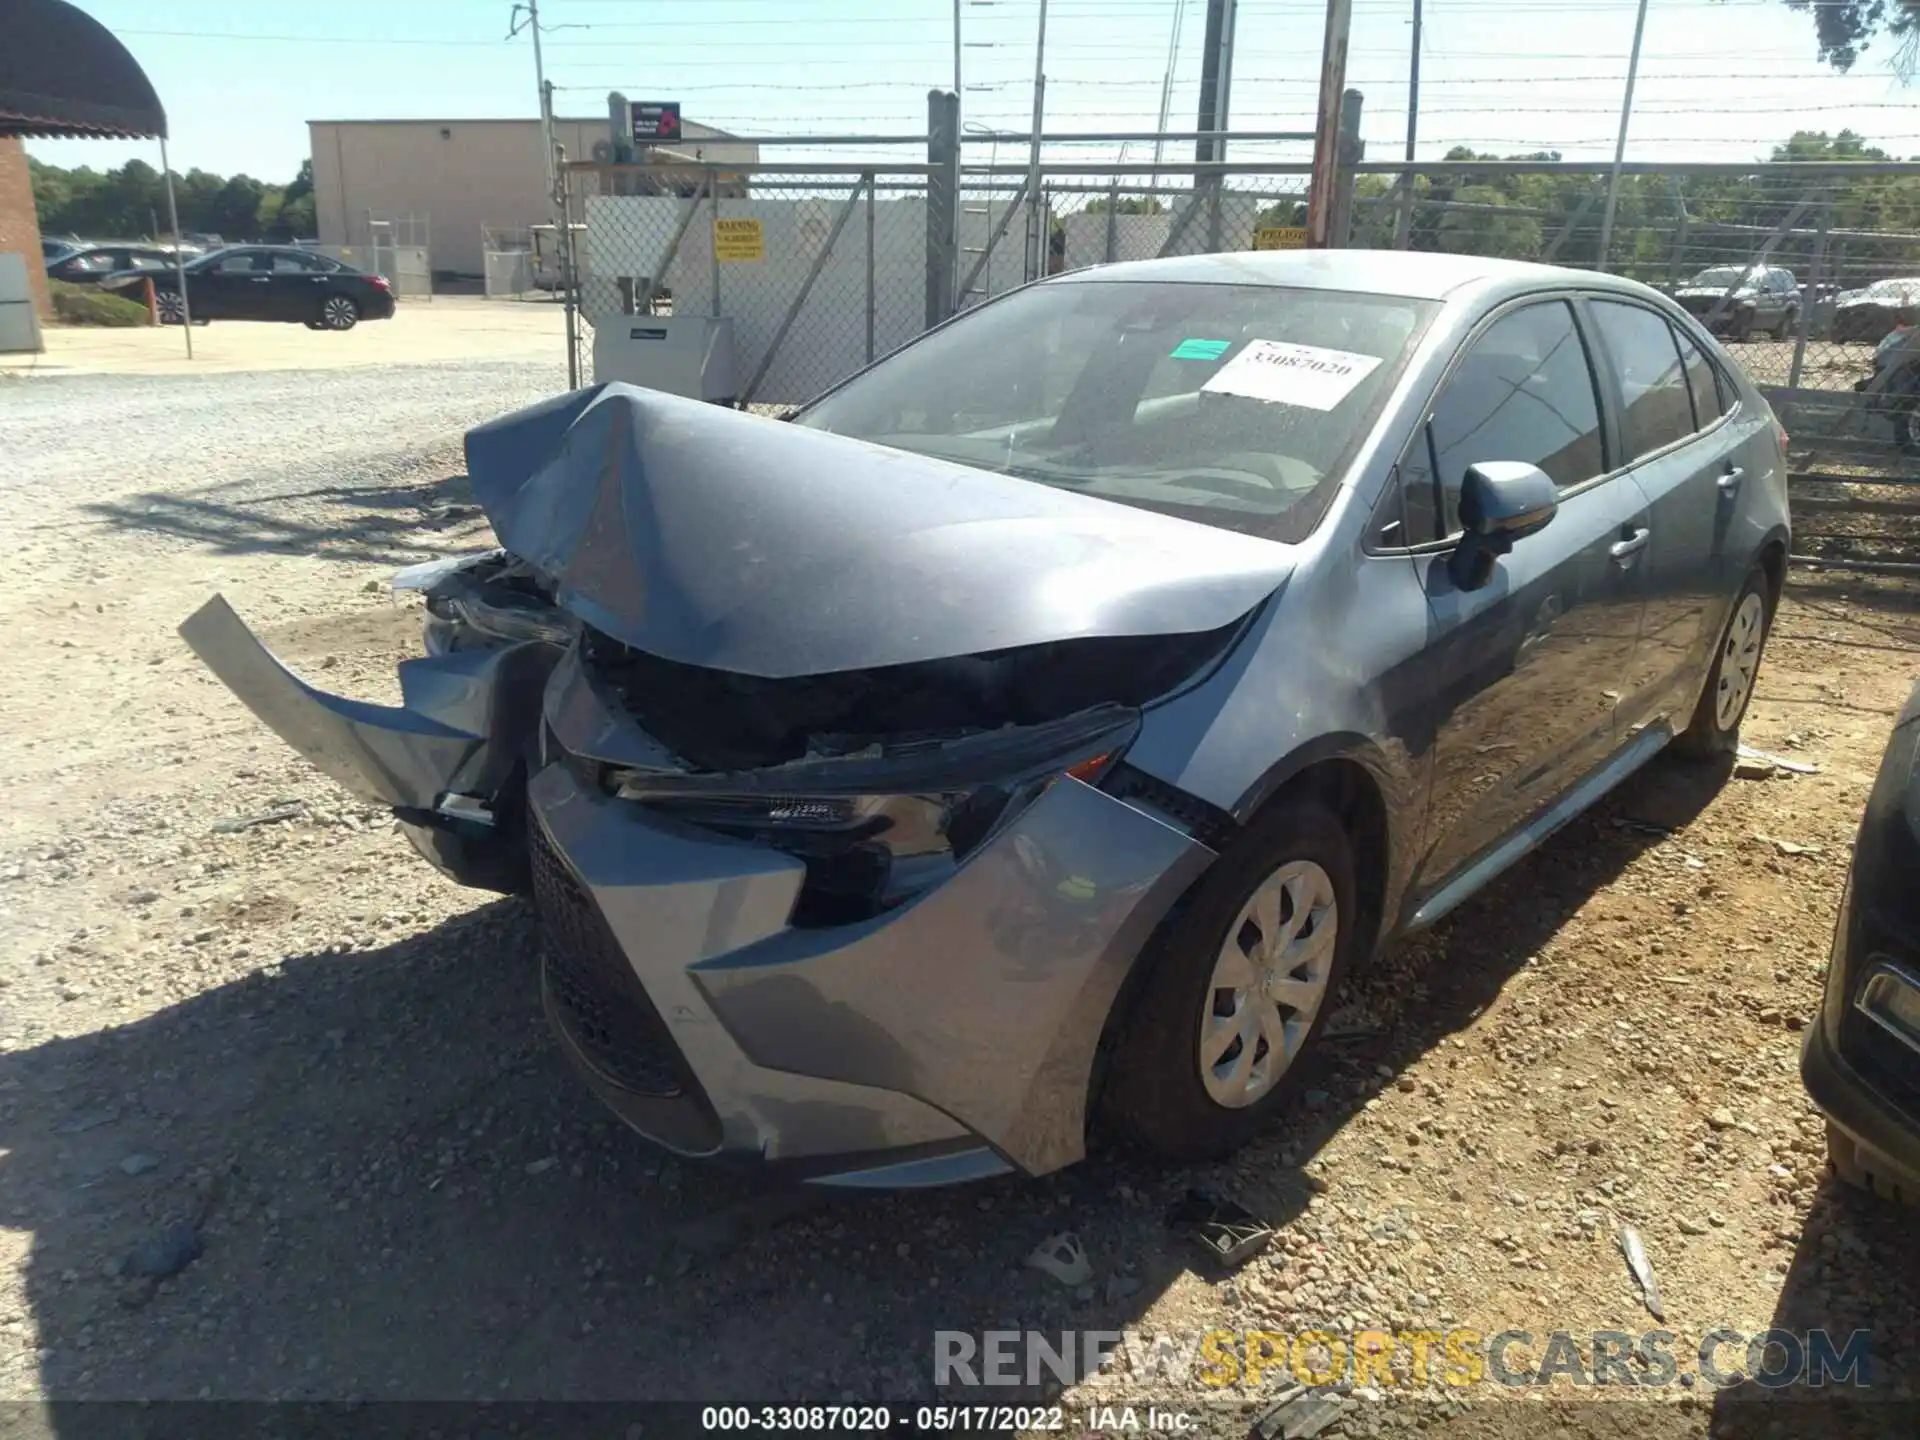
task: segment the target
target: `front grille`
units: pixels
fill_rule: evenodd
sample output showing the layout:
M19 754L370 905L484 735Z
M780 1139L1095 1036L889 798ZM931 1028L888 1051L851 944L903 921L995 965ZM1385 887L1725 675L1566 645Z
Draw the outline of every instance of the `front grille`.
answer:
M597 905L554 850L537 819L528 825L533 898L544 927L544 975L557 1021L594 1070L610 1083L639 1096L673 1098L693 1088L692 1080L664 1022L641 985Z

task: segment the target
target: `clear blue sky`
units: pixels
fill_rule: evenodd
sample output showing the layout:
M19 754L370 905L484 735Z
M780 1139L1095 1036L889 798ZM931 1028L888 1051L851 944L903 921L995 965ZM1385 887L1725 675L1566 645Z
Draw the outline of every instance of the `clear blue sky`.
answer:
M219 0L164 6L145 0L80 0L81 6L121 36L151 76L171 117L173 166L289 179L307 153L306 120L322 118L531 116L536 109L528 36L509 41L506 0L333 0L305 6ZM607 90L683 103L685 116L747 134L920 133L927 89L953 83L953 0L541 0L548 77L561 89L561 113L601 114ZM1920 155L1920 96L1896 82L1884 46L1843 78L1816 63L1812 17L1774 0L1652 0L1629 156L1642 159L1746 159L1798 129L1855 129L1900 156ZM1436 157L1456 142L1496 150L1556 148L1577 159L1610 156L1636 0L1425 0L1420 155ZM1154 129L1177 0L1049 0L1047 123L1048 130ZM1309 128L1321 43L1322 0L1240 0L1232 115L1235 128ZM969 123L1024 130L1031 110L1037 0L962 0L964 115ZM1404 141L1411 0L1356 0L1349 82L1365 92L1369 158L1396 158ZM1176 63L1172 129L1192 129L1205 0L1187 0ZM32 142L30 152L53 163L107 167L134 155L155 161L153 144ZM1242 145L1236 158L1272 152Z

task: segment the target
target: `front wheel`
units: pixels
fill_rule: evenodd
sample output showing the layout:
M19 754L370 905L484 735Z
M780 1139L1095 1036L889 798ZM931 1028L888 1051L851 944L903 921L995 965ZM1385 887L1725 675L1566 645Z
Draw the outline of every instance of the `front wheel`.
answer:
M326 297L321 303L319 319L323 328L335 331L345 331L354 327L359 318L359 306L350 296L337 294Z
M1907 395L1901 402L1892 417L1897 447L1904 453L1910 455L1920 454L1920 395Z
M1718 646L1706 685L1689 726L1675 740L1675 750L1684 755L1705 759L1732 753L1738 747L1740 726L1754 690L1772 616L1770 588L1764 571L1756 567L1744 582Z
M1189 904L1165 928L1138 963L1151 966L1113 1056L1105 1106L1118 1129L1164 1158L1181 1162L1220 1158L1242 1147L1286 1101L1332 1010L1330 1000L1360 939L1352 849L1338 819L1317 801L1279 801L1251 825L1202 880Z
M185 317L185 307L181 296L176 290L159 290L155 295L156 306L161 324L182 324Z

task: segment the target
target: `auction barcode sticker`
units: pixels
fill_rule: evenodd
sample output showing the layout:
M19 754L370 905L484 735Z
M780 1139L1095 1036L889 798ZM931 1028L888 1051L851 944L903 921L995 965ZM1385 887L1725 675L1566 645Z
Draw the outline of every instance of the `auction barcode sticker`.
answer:
M1354 388L1382 363L1380 357L1288 342L1252 340L1201 387L1202 391L1229 394L1323 411L1334 409Z

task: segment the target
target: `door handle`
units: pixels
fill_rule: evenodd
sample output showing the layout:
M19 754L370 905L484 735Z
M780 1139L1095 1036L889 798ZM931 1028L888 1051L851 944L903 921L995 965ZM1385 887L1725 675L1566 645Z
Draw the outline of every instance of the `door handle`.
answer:
M1725 494L1732 494L1738 489L1744 477L1744 469L1736 466L1728 469L1717 481L1718 489Z
M271 276L259 275L250 277L251 283L269 283Z
M1635 530L1631 537L1616 542L1610 548L1610 554L1615 561L1625 560L1646 547L1650 538L1650 530L1644 526Z

